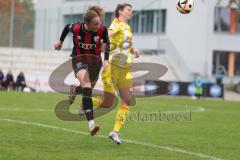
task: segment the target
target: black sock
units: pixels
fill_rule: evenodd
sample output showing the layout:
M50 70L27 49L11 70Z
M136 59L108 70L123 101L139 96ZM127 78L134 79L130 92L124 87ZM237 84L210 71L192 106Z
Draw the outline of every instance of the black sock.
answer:
M84 88L82 89L83 91L83 95L82 99L83 109L84 109L87 120L89 121L94 119L93 114L93 109L92 94L92 88Z

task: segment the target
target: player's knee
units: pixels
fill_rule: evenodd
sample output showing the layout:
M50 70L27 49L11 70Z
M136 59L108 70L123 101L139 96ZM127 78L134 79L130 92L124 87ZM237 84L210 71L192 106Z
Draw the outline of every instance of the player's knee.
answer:
M114 102L115 98L115 94L113 93L106 92L105 91L104 96L105 94L104 99L101 105L103 108L108 108L112 106Z
M134 106L136 103L135 99L132 95L132 97L126 98L122 100L122 103L128 106Z
M103 101L101 105L101 107L106 108L110 108L113 104L113 102L111 101Z
M122 104L129 106L131 103L130 99L124 99L126 100L122 100Z
M88 83L81 84L81 87L84 88L91 88L91 83L90 82Z

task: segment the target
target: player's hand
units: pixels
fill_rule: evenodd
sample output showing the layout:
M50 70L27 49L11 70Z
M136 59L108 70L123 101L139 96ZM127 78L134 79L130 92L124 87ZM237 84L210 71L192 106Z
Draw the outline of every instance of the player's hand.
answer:
M60 50L62 47L62 43L59 39L55 44L54 46L55 50Z
M140 56L140 51L138 49L134 48L132 48L131 52L134 56L134 58L139 58Z
M105 51L106 48L106 44L102 42L100 45L100 48L101 52Z
M104 72L108 69L109 63L109 61L108 60L104 60L103 67L103 72Z

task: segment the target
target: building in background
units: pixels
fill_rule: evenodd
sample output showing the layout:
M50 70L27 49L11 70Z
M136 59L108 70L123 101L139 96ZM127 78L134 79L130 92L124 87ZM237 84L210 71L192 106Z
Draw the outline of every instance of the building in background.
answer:
M115 8L118 3L127 2L133 4L134 14L133 18L130 23L134 34L134 46L140 49L146 55L156 55L165 54L168 59L178 74L181 80L191 80L194 75L201 75L211 79L217 74L223 74L228 78L238 78L240 75L240 37L239 12L234 6L226 8L228 0L224 0L219 5L217 0L195 0L195 4L193 12L188 15L182 15L176 11L176 0L150 0L146 1L138 0L132 0L126 1L120 0L116 1L110 0L95 0L90 1L84 0L38 0L36 6L34 46L35 49L53 49L54 41L59 38L63 28L67 23L80 22L83 20L82 15L90 4L99 4L105 7L106 13L104 22L107 27L113 18L113 13ZM64 49L71 49L71 39L66 39L64 45Z

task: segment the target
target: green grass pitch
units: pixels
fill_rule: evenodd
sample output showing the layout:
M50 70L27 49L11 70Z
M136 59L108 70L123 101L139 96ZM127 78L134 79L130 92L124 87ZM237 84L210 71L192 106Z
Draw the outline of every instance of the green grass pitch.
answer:
M93 137L89 135L86 121L79 122L63 121L56 117L54 111L55 105L61 100L66 99L67 95L52 93L30 93L0 92L0 160L86 160L120 160L124 159L133 160L224 160L240 160L240 102L228 102L221 100L194 100L181 98L165 97L137 98L137 104L132 108L126 123L122 128L120 136L124 142L120 145L116 145L107 137L108 133L112 130L115 118L116 109L96 119L101 128L97 136ZM77 109L80 102L79 96L71 108L72 112L77 113ZM152 113L160 113L165 114L165 118L149 118ZM167 119L166 117L171 115L176 116L183 116L179 119Z

